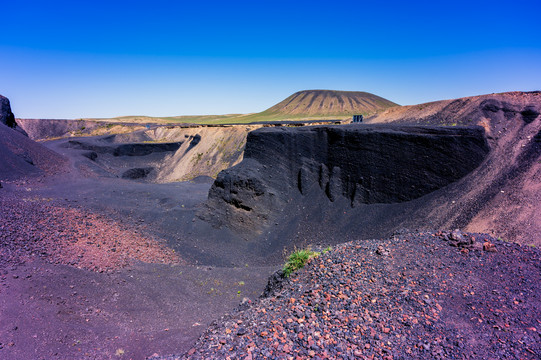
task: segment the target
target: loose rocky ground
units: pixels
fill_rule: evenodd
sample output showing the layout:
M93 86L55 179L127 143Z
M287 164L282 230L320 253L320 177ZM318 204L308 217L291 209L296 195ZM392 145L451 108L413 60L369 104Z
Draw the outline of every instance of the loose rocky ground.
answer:
M537 249L499 241L486 235L437 232L400 234L384 240L362 240L336 246L333 250L314 259L303 269L291 277L285 286L271 297L262 299L252 307L224 317L209 328L193 348L183 355L166 357L161 359L208 359L212 358L235 359L410 359L414 358L437 359L537 359L541 357L541 319L539 311L541 304L541 252Z
M99 272L121 269L137 261L149 263L178 264L183 262L172 250L159 241L142 236L138 230L81 209L69 208L55 204L55 200L32 197L25 197L23 193L4 194L0 199L0 209L5 209L0 222L0 263L11 263L24 262L24 257L39 256L52 263L69 265Z
M256 298L264 285L267 277L276 268L256 266L226 267L193 265L193 260L187 261L148 230L149 222L139 221L129 216L113 216L113 210L107 212L92 210L82 201L67 201L54 192L48 197L40 193L38 184L25 182L19 184L7 183L0 191L0 359L144 359L154 354L166 354L189 349L208 323L237 305L245 296ZM162 215L162 223L175 223L173 217Z

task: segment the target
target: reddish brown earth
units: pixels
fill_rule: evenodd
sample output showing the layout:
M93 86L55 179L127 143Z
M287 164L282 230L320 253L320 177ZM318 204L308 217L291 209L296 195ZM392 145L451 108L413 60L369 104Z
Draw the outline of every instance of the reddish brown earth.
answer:
M485 235L437 232L398 234L389 239L357 241L337 246L329 252L312 259L306 267L293 275L273 296L262 299L251 307L234 312L210 326L194 347L183 356L172 356L161 359L338 359L503 359L538 359L541 355L541 328L539 286L541 279L541 254L539 250L502 242Z
M118 270L137 262L171 264L179 264L184 263L177 254L160 241L142 236L139 231L109 219L104 216L75 208L56 205L52 199L25 196L24 192L5 194L0 200L0 208L10 210L3 214L0 226L0 238L2 261L9 263L24 262L24 258L36 255L51 263L69 265L82 269L100 272Z

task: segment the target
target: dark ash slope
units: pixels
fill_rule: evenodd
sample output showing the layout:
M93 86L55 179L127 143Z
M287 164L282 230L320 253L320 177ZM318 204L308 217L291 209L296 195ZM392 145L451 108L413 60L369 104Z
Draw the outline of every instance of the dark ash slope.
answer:
M209 220L243 230L259 230L270 221L294 198L300 196L300 203L317 199L316 204L320 202L348 202L348 209L356 208L363 204L391 204L407 202L437 190L465 176L481 163L489 150L482 127L463 128L398 126L362 126L351 125L301 128L265 128L249 133L243 163L220 173L209 193Z

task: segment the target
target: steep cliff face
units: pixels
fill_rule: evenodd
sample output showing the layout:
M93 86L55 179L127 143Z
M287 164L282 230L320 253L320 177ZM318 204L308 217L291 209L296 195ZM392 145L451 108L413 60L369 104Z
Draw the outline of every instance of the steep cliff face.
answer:
M149 129L137 130L129 133L61 139L53 141L47 144L64 152L66 148L74 154L77 161L87 169L107 177L122 177L142 181L164 183L191 180L199 176L216 177L219 172L236 164L242 160L247 133L264 125L218 126L213 127L199 126L188 127L178 126L159 126L153 125Z
M229 224L234 228L245 229L259 229L286 205L291 198L299 194L313 196L314 191L324 194L328 201L347 200L351 208L361 204L392 204L413 200L443 187L465 176L481 163L489 151L482 127L433 127L376 125L372 126L349 125L300 128L266 128L249 133L245 153L245 160L238 165L219 174L209 193L209 206L220 215L207 217L218 225Z

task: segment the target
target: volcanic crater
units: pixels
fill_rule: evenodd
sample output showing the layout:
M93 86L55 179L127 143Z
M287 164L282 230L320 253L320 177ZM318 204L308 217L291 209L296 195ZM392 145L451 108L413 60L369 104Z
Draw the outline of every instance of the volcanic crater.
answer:
M485 95L403 107L371 94L325 91L299 92L253 119L272 119L280 112L281 122L214 126L185 124L15 119L6 97L0 98L0 358L13 359L125 358L129 359L230 358L501 358L532 359L541 357L540 279L541 213L541 92L519 92ZM308 247L320 253L303 269L285 279L280 270L290 252ZM291 120L336 116L338 125L283 121L289 115ZM365 124L345 124L344 117L357 113L365 114ZM273 280L264 297L259 297L273 273Z

